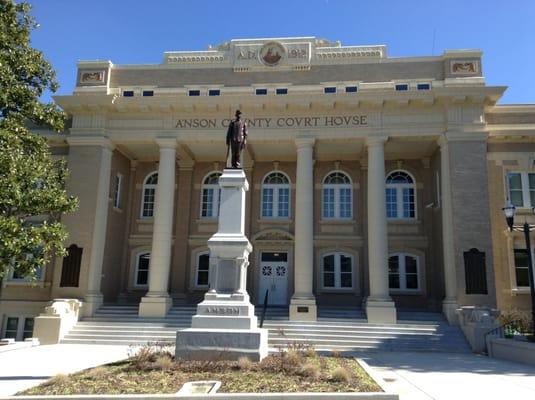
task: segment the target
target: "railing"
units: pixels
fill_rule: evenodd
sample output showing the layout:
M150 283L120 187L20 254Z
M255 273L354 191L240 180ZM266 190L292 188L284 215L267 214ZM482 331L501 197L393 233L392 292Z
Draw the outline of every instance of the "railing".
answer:
M260 328L264 327L263 326L264 321L266 313L268 300L268 296L269 290L266 290L264 298L263 307L260 323Z

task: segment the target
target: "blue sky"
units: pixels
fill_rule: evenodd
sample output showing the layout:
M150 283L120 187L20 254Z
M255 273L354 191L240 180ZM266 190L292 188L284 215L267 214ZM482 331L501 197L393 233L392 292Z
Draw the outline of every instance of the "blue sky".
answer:
M343 45L362 45L385 44L390 57L441 54L444 49L480 48L483 52L483 71L488 85L504 85L509 87L500 103L535 103L535 0L398 0L285 0L256 1L158 0L145 1L137 0L30 0L34 15L41 27L32 34L32 45L43 51L57 72L60 85L59 94L71 93L74 85L76 61L91 59L108 59L117 64L159 63L165 50L204 50L210 44L214 45L235 38L311 36L341 41Z

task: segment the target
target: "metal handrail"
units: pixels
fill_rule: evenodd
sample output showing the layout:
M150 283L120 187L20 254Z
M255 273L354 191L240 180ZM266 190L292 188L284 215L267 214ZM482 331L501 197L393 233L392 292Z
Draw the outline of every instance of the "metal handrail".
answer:
M264 327L263 326L264 321L266 313L267 308L268 296L269 290L266 290L264 298L263 307L260 323L260 328Z

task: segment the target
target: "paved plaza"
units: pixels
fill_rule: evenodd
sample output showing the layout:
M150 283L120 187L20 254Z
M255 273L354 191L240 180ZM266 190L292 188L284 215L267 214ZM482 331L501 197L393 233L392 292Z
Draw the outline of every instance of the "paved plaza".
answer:
M514 398L514 400L535 399L535 367L521 364L498 360L474 354L381 352L354 354L358 357L364 359L385 381L388 387L394 392L399 393L401 400L429 400L481 398L486 400ZM61 344L16 349L0 352L0 396L8 396L38 384L57 374L65 374L124 359L128 356L128 346L73 345Z
M535 399L535 367L527 365L494 359L474 354L387 352L389 353L372 353L357 356L365 360L385 381L390 389L400 395L400 400L440 400L483 399L487 400L500 399L530 400Z

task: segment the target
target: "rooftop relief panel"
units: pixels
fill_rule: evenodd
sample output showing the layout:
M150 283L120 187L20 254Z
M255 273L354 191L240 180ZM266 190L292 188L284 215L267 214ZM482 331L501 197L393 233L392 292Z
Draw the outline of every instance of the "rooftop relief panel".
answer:
M278 70L306 69L315 64L347 63L356 62L363 59L377 59L386 57L386 46L343 46L338 42L332 42L321 39L304 37L300 38L248 39L232 40L215 47L210 46L207 51L173 51L164 53L163 64L181 65L187 67L191 67L203 65L232 67L239 72L269 70L276 66Z

